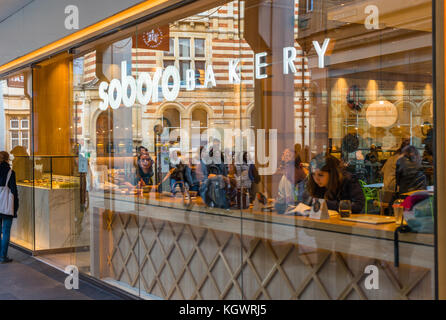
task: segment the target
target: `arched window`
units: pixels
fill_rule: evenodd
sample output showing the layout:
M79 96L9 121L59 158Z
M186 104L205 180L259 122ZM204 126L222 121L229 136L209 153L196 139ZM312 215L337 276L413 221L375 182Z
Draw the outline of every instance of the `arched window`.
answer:
M98 156L110 155L113 148L113 110L107 110L102 112L98 117L96 123L96 151Z
M192 111L192 120L191 124L192 132L191 136L192 140L192 147L204 146L207 142L207 137L202 137L202 133L208 129L208 115L206 111L200 108L198 108Z
M162 140L164 141L168 141L170 137L170 132L173 130L182 128L181 127L181 123L180 112L175 108L168 108L163 112L162 119L163 129Z

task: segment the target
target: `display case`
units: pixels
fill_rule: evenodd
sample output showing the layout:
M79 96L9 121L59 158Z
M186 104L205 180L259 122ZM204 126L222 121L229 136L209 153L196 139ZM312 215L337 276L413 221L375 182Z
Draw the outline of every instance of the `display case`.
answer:
M76 161L77 157L73 156L16 156L13 161L13 169L16 173L17 179L17 184L23 186L28 186L53 190L54 189L68 189L79 188L80 184L80 179L75 169L77 165Z
M79 218L81 193L80 182L80 176L78 172L77 157L73 156L15 156L12 162L12 167L16 174L18 190L20 202L18 218L11 231L11 238L15 240L23 238L19 231L27 230L29 234L35 234L34 244L35 251L68 248L73 246L72 240L75 235L74 221ZM31 229L34 224L34 233ZM33 238L27 241L32 243Z

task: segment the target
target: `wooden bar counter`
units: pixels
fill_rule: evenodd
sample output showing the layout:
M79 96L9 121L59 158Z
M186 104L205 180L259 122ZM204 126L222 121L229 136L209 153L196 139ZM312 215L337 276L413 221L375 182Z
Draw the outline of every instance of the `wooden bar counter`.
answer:
M257 212L250 210L228 210L204 207L198 200L189 205L185 205L182 198L172 198L153 193L143 196L124 195L100 192L90 193L91 231L91 275L129 287L140 287L142 292L164 299L394 299L434 299L434 235L409 233L399 235L400 267L394 268L394 238L395 224L372 225L342 221L336 216L326 220L315 220L304 217L286 216L268 212ZM365 274L365 268L371 265L376 266L378 273L378 289L366 289L365 282L369 274Z

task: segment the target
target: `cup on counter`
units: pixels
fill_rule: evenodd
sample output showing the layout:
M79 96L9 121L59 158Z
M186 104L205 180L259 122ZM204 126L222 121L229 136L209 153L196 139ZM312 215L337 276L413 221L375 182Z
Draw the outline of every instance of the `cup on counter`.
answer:
M350 217L350 216L352 212L352 208L351 201L349 200L341 200L339 206L339 211L341 218L344 217Z
M392 208L393 207L394 216L396 221L395 221L397 225L401 225L402 223L404 211L404 207L402 205L402 201L398 200L393 204Z

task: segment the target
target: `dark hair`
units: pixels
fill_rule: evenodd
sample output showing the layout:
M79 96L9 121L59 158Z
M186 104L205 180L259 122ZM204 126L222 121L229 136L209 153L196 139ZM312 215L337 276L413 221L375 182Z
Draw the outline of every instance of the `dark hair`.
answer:
M329 178L329 182L324 195L324 199L335 200L341 187L343 180L343 174L341 168L340 161L336 158L328 154L320 154L311 160L310 165L310 172L307 185L307 189L309 193L312 197L316 197L320 193L321 189L314 180L312 174L317 170L328 172L330 176Z
M243 153L243 163L246 164L248 163L248 154L245 150Z
M400 148L397 151L398 154L401 154L402 153L404 148L410 145L410 140L408 139L404 139L401 144Z
M418 151L414 146L410 145L405 147L402 149L402 154L408 158L411 162L415 162L416 163L421 164L421 160L420 155Z
M0 163L6 162L4 163L7 163L8 162L10 157L8 152L4 151L1 151L0 154Z

